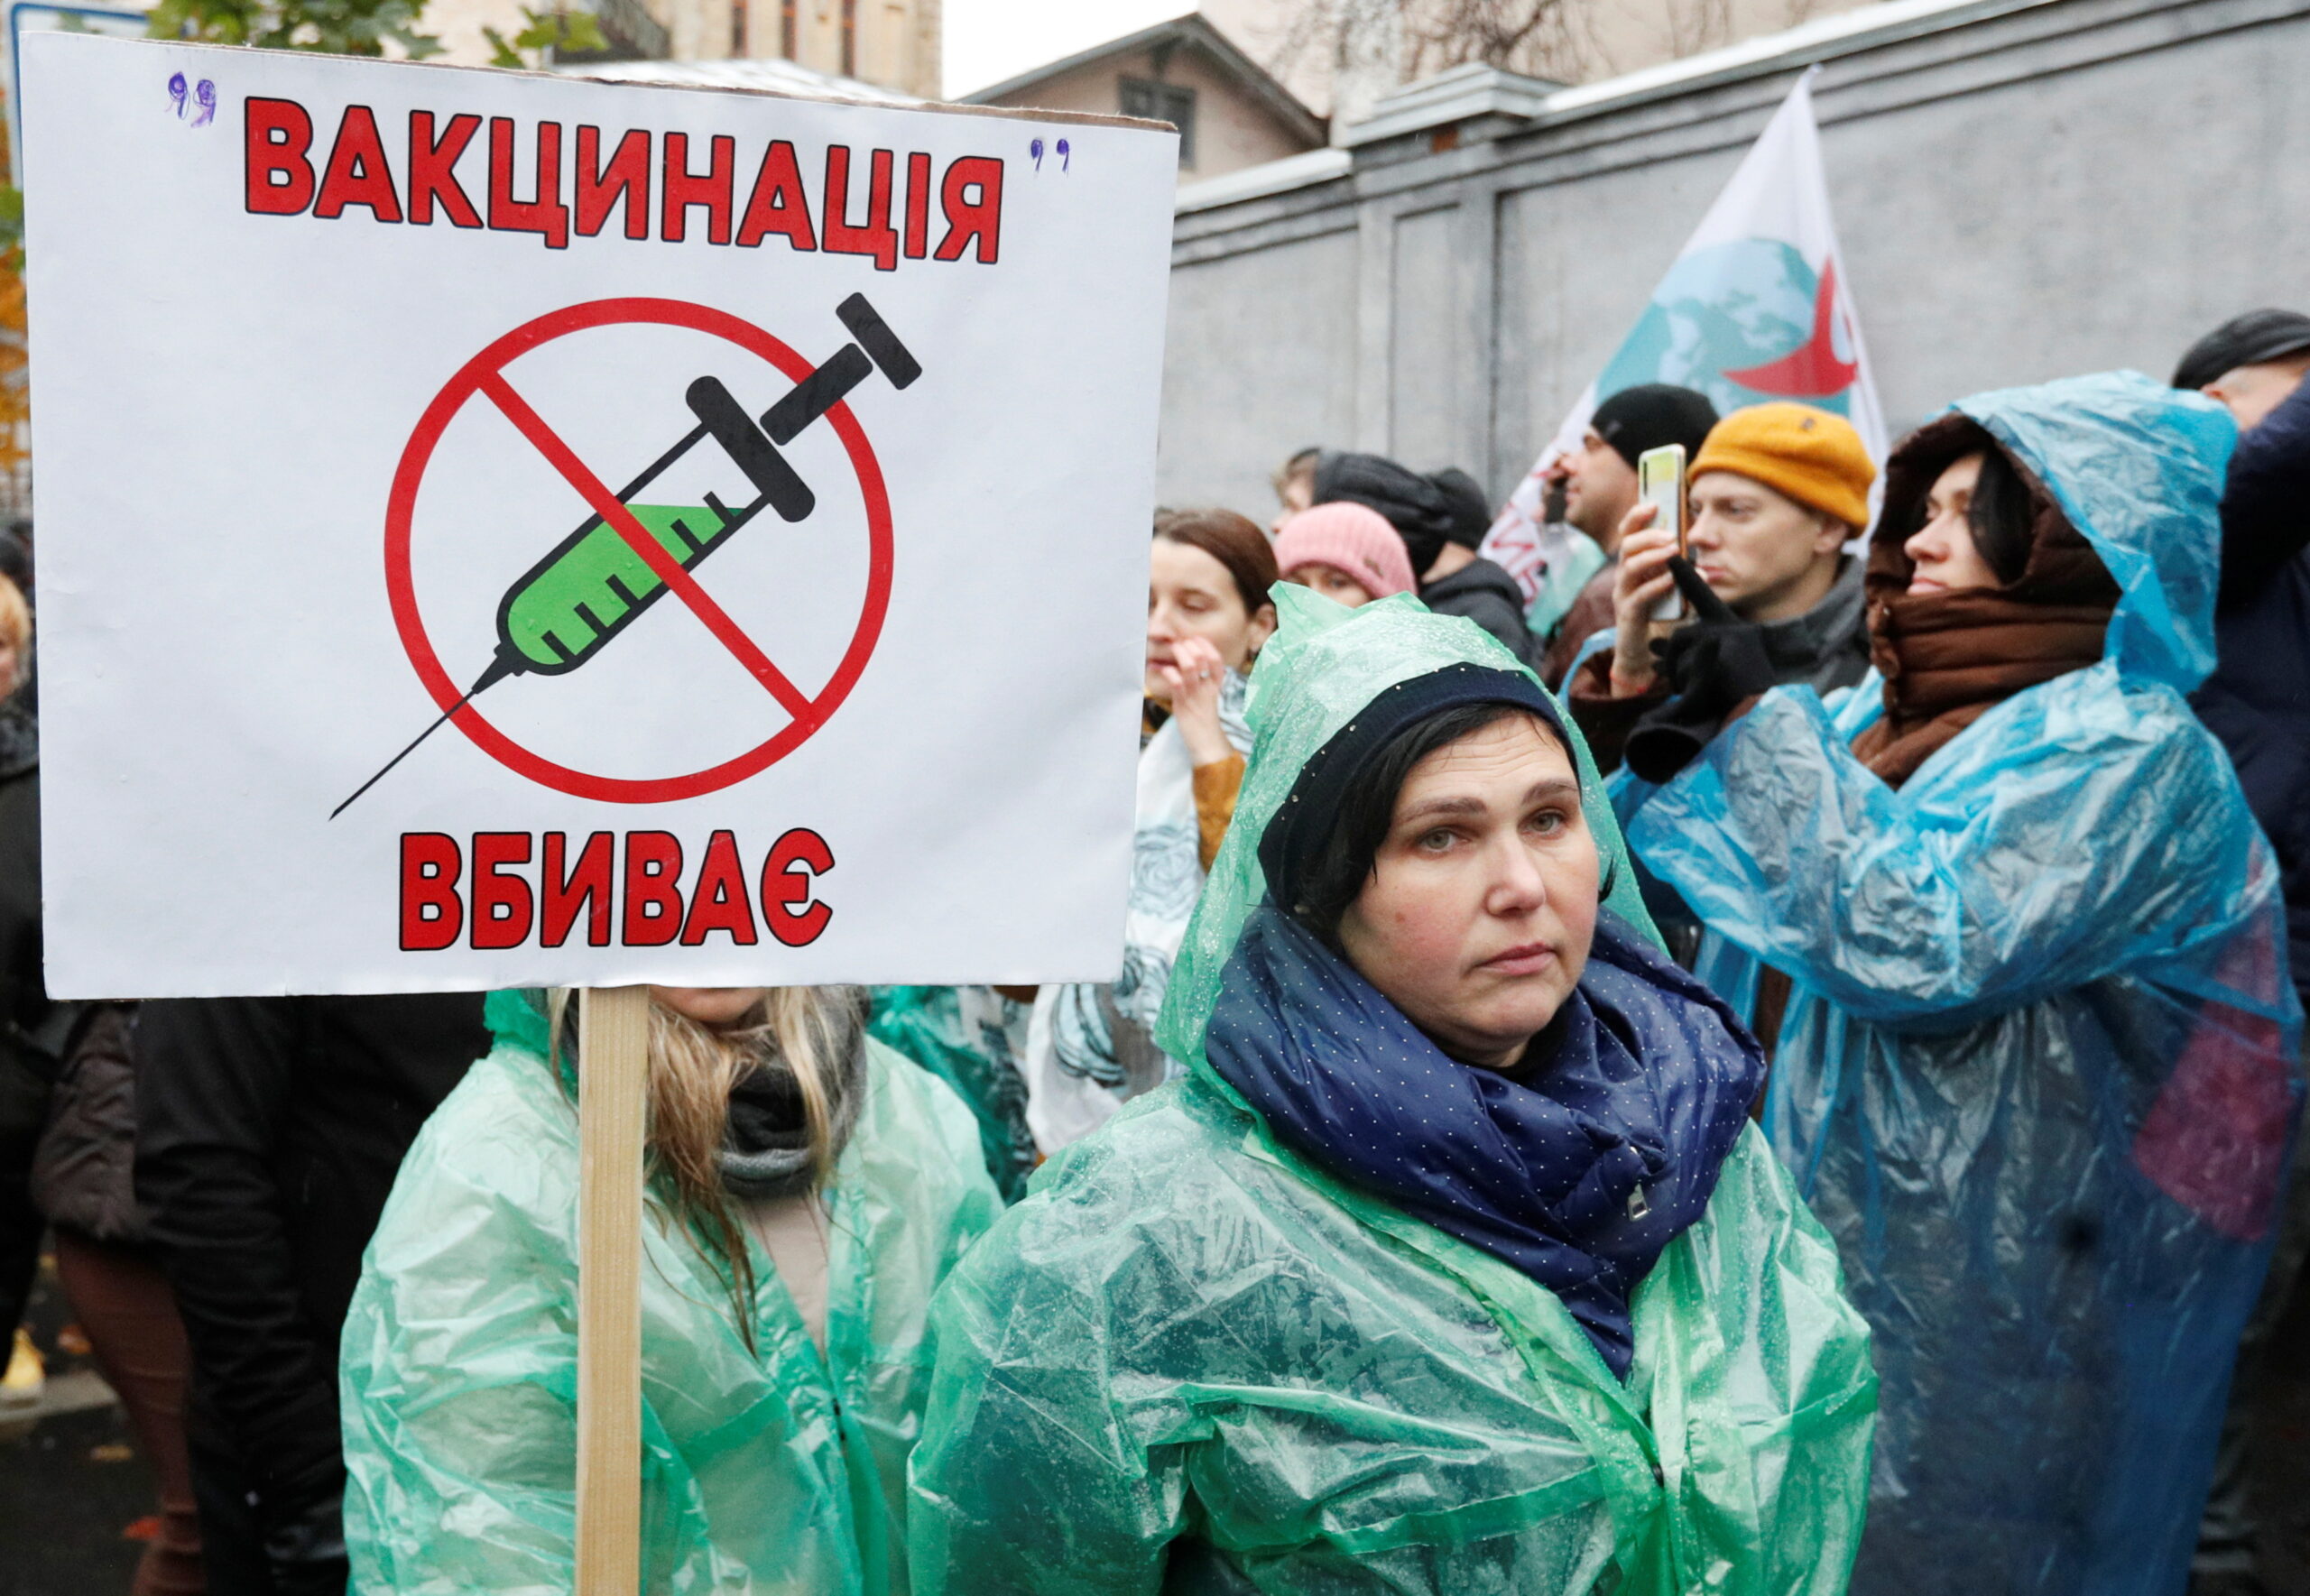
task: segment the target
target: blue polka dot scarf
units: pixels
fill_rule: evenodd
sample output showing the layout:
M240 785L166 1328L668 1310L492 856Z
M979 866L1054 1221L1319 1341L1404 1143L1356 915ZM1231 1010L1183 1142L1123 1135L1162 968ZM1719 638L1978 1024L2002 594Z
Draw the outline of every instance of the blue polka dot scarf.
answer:
M1550 1289L1566 1305L1616 1377L1625 1379L1632 1356L1629 1300L1665 1247L1701 1216L1764 1075L1759 1046L1716 996L1607 911L1601 915L1589 962L1575 992L1533 1047L1547 1050L1514 1078L1451 1059L1343 958L1270 902L1254 913L1227 966L1206 1042L1210 1065L1263 1115L1279 1139L1319 1167L1505 1261Z

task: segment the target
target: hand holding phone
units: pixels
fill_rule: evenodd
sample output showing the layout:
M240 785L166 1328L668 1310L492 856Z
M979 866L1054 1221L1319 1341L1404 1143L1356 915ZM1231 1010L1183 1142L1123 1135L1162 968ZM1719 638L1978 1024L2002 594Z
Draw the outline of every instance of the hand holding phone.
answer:
M1642 452L1637 462L1640 502L1655 506L1653 526L1673 531L1677 557L1688 558L1686 482L1686 453L1682 444L1670 444ZM1674 588L1657 602L1649 613L1654 621L1684 620L1687 612L1683 595Z

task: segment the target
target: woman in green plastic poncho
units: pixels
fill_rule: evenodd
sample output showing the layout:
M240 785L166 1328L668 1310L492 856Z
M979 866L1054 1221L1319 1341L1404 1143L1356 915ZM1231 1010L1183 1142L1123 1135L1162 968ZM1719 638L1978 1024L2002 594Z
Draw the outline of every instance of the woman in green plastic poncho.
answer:
M1350 613L1303 591L1277 589L1284 626L1261 660L1249 713L1256 741L1239 808L1176 970L1158 1037L1190 1071L1060 1157L947 1283L934 1314L939 1361L911 1476L910 1548L918 1591L1094 1592L1834 1592L1843 1590L1862 1516L1875 1388L1865 1328L1843 1296L1834 1255L1745 1117L1762 1075L1757 1046L1717 1000L1659 952L1585 750L1529 674L1475 628L1395 598Z
M916 1438L928 1373L927 1304L937 1285L999 1211L970 1113L947 1086L866 1038L852 989L652 989L649 1087L650 1189L642 1267L643 1590L874 1596L907 1590L901 1527L906 1456ZM356 1591L413 1596L481 1591L568 1591L573 1587L578 1148L574 1020L540 993L497 992L488 1001L497 1044L428 1122L404 1164L369 1251L342 1340L346 1538Z

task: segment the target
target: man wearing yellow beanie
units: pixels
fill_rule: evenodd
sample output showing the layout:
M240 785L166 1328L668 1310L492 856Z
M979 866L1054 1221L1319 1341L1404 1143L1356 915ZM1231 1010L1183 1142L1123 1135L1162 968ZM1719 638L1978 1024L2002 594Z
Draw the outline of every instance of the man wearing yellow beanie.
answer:
M1615 634L1612 648L1590 656L1567 683L1566 699L1599 758L1609 769L1626 752L1631 770L1648 780L1666 780L1702 747L1736 703L1770 686L1806 681L1824 694L1860 680L1869 665L1859 561L1842 552L1870 520L1869 492L1877 472L1857 432L1845 419L1811 406L1778 401L1732 411L1712 429L1687 470L1690 567L1706 592L1696 592L1682 629L1650 622L1651 610L1677 585L1668 564L1677 547L1669 530L1651 527L1652 509L1639 505L1626 519L1615 594Z

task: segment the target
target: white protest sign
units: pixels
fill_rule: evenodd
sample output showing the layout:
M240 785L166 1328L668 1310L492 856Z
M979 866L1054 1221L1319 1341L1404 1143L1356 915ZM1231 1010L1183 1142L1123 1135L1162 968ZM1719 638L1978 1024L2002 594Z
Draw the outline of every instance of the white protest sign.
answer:
M1112 978L1123 920L1175 141L1143 125L891 108L280 53L41 33L23 40L49 990L60 998L434 991L517 984L1030 982ZM214 86L213 119L179 116L174 82Z

